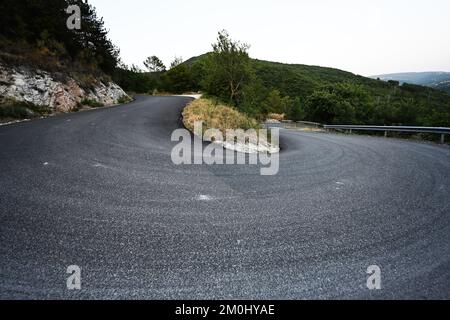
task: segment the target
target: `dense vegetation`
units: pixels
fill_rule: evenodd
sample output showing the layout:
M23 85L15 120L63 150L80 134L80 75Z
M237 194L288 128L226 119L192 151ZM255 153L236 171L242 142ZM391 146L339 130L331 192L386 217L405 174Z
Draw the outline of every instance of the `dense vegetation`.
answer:
M446 93L431 88L408 84L401 85L395 81L385 82L354 75L350 73L334 69L300 65L288 65L254 60L253 65L256 73L263 83L265 87L279 90L282 95L297 97L304 112L304 119L328 123L346 123L392 125L415 125L450 126L450 95Z
M249 60L253 74L252 80L244 85L239 98L234 103L236 107L247 113L260 118L270 113L284 113L287 118L294 120L306 120L334 124L412 125L437 126L450 126L450 95L446 93L431 88L408 84L401 85L395 81L384 82L355 75L351 73L335 69L301 65L292 65L256 60ZM189 61L190 66L203 65L207 74L207 54ZM227 99L226 95L222 95L221 99Z
M284 114L287 119L296 120L306 120L332 124L412 125L435 126L450 126L450 94L427 87L409 84L401 84L397 81L383 81L367 78L336 69L302 65L291 65L251 59L247 53L248 46L232 40L224 30L220 32L217 41L213 46L213 52L189 60L165 72L157 73L136 73L134 77L141 77L153 80L150 86L141 91L150 92L154 89L178 93L201 90L208 95L216 97L253 117L263 120L270 114Z
M24 119L36 117L47 116L51 114L51 110L47 107L43 106L37 106L31 103L23 102L9 101L0 105L0 119L11 119L9 120L18 119Z
M5 62L20 64L27 64L54 72L58 71L78 73L85 75L113 74L119 61L119 51L108 38L102 19L97 17L95 9L90 5L80 0L1 0L0 5L0 43L1 59ZM70 30L67 26L67 21L70 16L66 11L69 5L77 4L81 8L82 25L81 29Z

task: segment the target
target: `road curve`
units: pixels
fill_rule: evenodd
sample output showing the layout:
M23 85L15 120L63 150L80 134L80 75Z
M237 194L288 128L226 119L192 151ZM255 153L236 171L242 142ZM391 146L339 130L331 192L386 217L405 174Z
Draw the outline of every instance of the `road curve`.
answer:
M261 177L258 166L176 166L172 164L170 134L180 126L179 113L189 99L180 97L138 97L136 101L126 105L0 127L0 299L106 299L129 298L162 299L317 299L327 298L358 299L450 298L450 148L437 145L373 137L304 133L283 131L279 175ZM69 292L66 287L66 269L70 264L82 267L82 290ZM378 264L382 271L382 290L367 290L367 267Z

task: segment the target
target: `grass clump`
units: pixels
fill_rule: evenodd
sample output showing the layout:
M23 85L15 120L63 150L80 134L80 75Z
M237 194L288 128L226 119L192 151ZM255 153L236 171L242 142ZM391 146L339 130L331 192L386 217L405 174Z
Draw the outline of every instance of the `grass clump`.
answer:
M281 121L285 120L285 114L269 113L266 118L269 119L274 120Z
M133 100L129 97L130 96L124 95L122 96L118 99L118 103L120 104L124 104L129 102Z
M3 105L1 106L0 107L0 118L5 119L25 119L31 116L32 116L32 114L28 108L21 106L7 105Z
M53 111L47 106L39 106L31 103L15 101L16 100L8 100L0 104L0 119L26 119L33 118L50 115Z
M241 129L246 130L253 129L257 130L260 129L259 123L255 120L241 113L233 107L224 104L216 103L209 99L198 99L190 103L183 111L183 121L185 126L190 130L194 130L194 124L199 121L203 121L203 130L213 129L217 129L224 133L229 129Z
M94 100L90 99L83 99L81 102L82 105L87 106L94 108L99 108L104 107L104 104Z

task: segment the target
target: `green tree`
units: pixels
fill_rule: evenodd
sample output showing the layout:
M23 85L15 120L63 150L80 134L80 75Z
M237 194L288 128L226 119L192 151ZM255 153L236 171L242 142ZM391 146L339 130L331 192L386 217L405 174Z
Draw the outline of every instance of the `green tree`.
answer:
M110 42L102 19L98 17L94 7L82 0L24 0L20 1L10 0L1 0L0 5L0 42L4 42L5 38L15 44L26 44L39 50L42 54L41 60L55 57L57 63L68 65L82 64L84 68L88 66L92 69L99 69L108 74L112 74L119 61L119 50ZM75 4L81 8L82 22L82 30L69 30L66 26L67 15L66 10L68 6ZM17 50L16 45L10 45L7 50Z
M175 68L183 63L183 58L181 57L175 57L173 61L171 62L170 69L171 69Z
M287 118L294 121L300 121L305 119L306 114L301 102L300 98L296 97L296 98L290 100L290 103L289 108L286 114Z
M326 124L352 124L354 121L354 110L351 104L343 98L336 94L325 90L315 91L307 100L307 113L310 120Z
M152 57L148 57L144 62L145 67L151 72L165 72L166 70L166 68L163 62L159 58L155 56L150 56Z
M267 88L265 87L260 79L255 77L256 78L243 86L242 92L240 96L240 99L237 105L238 109L251 116L255 118L259 118L261 119L264 114L263 107L263 101L266 99L268 92Z
M192 77L190 70L188 66L184 64L180 64L175 67L170 69L164 76L165 87L167 91L175 93L182 93L192 91L194 87Z
M218 35L217 42L213 44L213 52L207 58L205 65L205 77L202 84L208 93L229 101L236 105L240 97L243 88L251 77L252 73L250 66L250 59L248 55L249 45L232 40L227 31L223 30Z
M282 97L279 91L275 89L269 92L266 98L262 103L262 109L265 114L272 113L282 114L286 114L288 110L290 103L290 98L288 97Z

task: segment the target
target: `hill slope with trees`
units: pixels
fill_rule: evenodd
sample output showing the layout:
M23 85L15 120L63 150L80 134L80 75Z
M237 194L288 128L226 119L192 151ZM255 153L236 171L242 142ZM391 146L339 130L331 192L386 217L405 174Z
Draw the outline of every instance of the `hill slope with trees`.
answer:
M88 73L97 75L101 73L112 75L119 61L119 50L110 41L102 19L98 17L95 8L81 0L24 0L20 1L12 0L1 0L0 5L0 39L1 59L6 62L26 64L32 67L38 67L48 71L67 71ZM70 5L78 5L81 11L82 27L78 30L72 30L66 27L69 16L67 10Z
M410 84L401 84L397 81L384 81L367 78L337 69L295 64L287 64L251 59L247 53L248 45L232 40L226 31L222 31L213 47L213 52L192 58L182 64L188 80L181 87L189 87L193 90L201 89L206 93L233 105L240 110L256 118L262 120L272 113L285 114L286 118L293 120L306 120L331 124L403 125L434 126L450 126L450 94L428 87ZM238 89L232 88L238 84Z
M95 8L82 0L24 0L20 1L10 0L1 0L0 5L0 117L3 121L19 118L29 118L48 115L57 112L75 111L85 107L97 107L127 101L129 98L123 90L112 81L119 62L119 50L110 41L102 19L98 17ZM74 13L72 5L77 5L80 12L80 19L73 18L81 23L80 28L71 28L69 22Z

